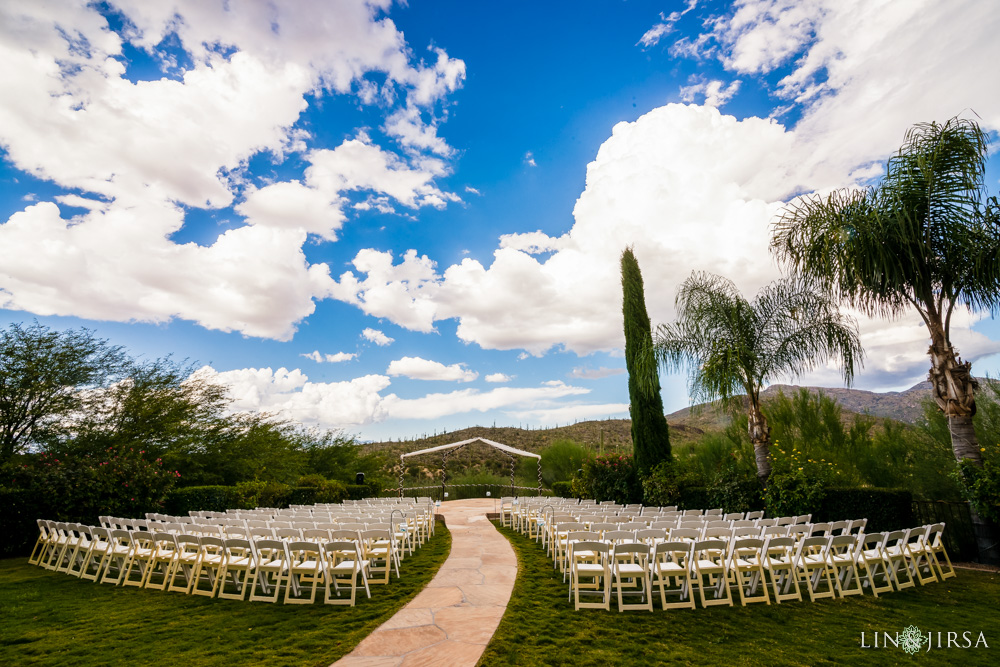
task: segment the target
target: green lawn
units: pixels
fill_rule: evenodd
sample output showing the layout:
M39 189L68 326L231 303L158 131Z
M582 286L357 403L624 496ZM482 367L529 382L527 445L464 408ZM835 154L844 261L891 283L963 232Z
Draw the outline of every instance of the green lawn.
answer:
M524 665L649 665L671 663L703 665L816 665L831 664L1000 665L1000 574L961 570L956 578L875 598L869 595L811 602L664 611L656 603L654 612L610 610L575 610L567 598L567 587L538 543L498 526L514 547L519 563L519 573L508 609L480 662L480 666ZM900 648L861 649L861 633L866 632L866 643L872 645L872 632L900 632L910 624L935 633L933 649L911 657ZM973 643L983 631L990 649L936 649L937 631L973 631ZM947 646L947 634L943 634L942 645Z
M0 560L0 665L146 665L150 664L235 665L262 663L273 665L329 665L347 652L415 595L428 583L450 552L451 537L446 527L439 523L435 537L400 565L402 578L386 586L371 586L372 597L369 601L361 591L356 607L322 605L288 605L213 599L159 591L101 585L29 565L26 558Z

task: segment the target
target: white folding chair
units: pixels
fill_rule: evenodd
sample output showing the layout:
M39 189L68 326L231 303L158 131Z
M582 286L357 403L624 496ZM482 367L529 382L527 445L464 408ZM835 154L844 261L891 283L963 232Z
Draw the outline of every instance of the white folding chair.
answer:
M732 541L729 557L729 569L738 592L741 604L745 606L750 603L763 602L770 606L770 598L768 592L764 566L764 541L758 538L739 538ZM762 589L761 593L757 593L758 588Z
M286 549L286 543L280 540L258 540L254 544L257 560L250 591L250 601L256 601L277 602L279 597L282 584L288 579L288 571L289 559ZM272 585L274 590L273 594L270 592Z
M910 557L908 553L906 536L908 532L900 530L887 533L882 547L888 570L898 591L915 586L914 578L909 568ZM901 578L901 571L906 576Z
M222 540L218 538L202 537L202 553L196 573L193 593L209 596L217 593L220 599L244 600L253 586L257 558L251 541L238 538ZM200 577L196 576L202 572L206 572L210 590L199 593ZM233 582L233 592L227 592L227 578Z
M346 605L355 606L357 589L363 586L368 598L371 597L368 581L368 563L363 559L357 541L333 541L326 543L323 547L326 574L324 603L334 605ZM333 592L340 598L340 588L345 585L350 589L350 597L346 600L333 599ZM334 590L330 592L332 583Z
M132 530L131 535L131 546L127 557L121 582L122 587L133 586L140 587L144 586L149 572L149 566L154 550L154 537L150 532L142 530ZM133 572L139 576L133 578Z
M594 541L577 541L571 543L569 552L570 576L570 594L575 604L575 610L586 608L595 608L610 610L611 589L612 581L609 561L610 547L607 543ZM581 592L597 594L601 596L600 602L580 602Z
M671 541L666 541L655 544L652 565L653 582L659 587L662 609L675 608L695 608L695 601L692 594L691 567L691 542ZM668 594L678 596L678 601L673 603L667 603L666 598Z
M883 548L886 536L882 533L861 534L856 547L855 561L862 583L862 590L866 585L876 598L880 593L893 591L892 577L888 568L888 560L885 555ZM881 586L877 580L880 575L884 582Z
M733 606L731 593L729 589L729 577L728 566L726 561L728 548L725 540L713 540L695 541L692 546L692 558L694 572L701 602L704 607L719 605ZM711 598L706 596L706 591L714 591Z
M614 544L610 558L613 580L613 585L617 593L619 611L632 610L640 610L653 611L651 590L650 553L650 546L644 543L634 542L623 542ZM625 594L638 595L642 598L639 603L626 603L622 600Z
M806 537L799 542L795 563L800 576L807 589L811 601L828 597L832 598L836 595L835 586L831 577L828 559L828 553L830 538L824 537ZM824 581L826 586L824 591Z
M774 598L776 603L793 600L802 601L799 579L795 564L795 552L796 542L793 538L781 535L767 538L763 554L763 563L770 580Z

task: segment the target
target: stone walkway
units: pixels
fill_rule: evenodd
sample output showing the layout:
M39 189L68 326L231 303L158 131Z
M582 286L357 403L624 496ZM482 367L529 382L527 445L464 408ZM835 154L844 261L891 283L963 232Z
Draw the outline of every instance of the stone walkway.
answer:
M448 557L428 586L409 603L359 644L354 651L335 663L338 667L412 667L422 665L458 667L475 665L495 631L505 611L517 572L516 558L510 545L485 517L498 505L494 498L445 501L439 509L452 535L452 547Z

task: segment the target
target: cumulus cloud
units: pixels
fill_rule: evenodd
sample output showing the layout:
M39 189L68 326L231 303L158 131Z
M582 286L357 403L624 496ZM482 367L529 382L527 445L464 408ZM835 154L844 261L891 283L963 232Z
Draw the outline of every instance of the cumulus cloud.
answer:
M374 343L380 347L387 346L393 343L395 339L388 336L381 331L370 328L367 328L362 331L362 336L364 339Z
M601 367L595 369L584 367L574 367L568 376L573 378L586 379L600 379L617 375L625 374L627 371L623 368L611 368Z
M580 420L609 418L628 414L629 404L613 403L607 404L579 404L556 407L513 411L509 413L514 418L546 424L562 424L580 421Z
M302 250L306 235L302 230L252 226L228 230L209 246L168 243L164 238L181 227L184 215L178 207L155 201L92 210L71 220L62 218L57 204L41 202L13 215L0 229L0 307L30 311L42 315L71 315L102 320L163 322L175 317L197 321L207 328L286 340L295 332L294 323L314 312L314 297L328 293L332 284L326 264L308 264Z
M332 354L321 354L317 349L312 352L299 355L318 363L336 363L353 360L357 357L356 353L339 352Z
M393 289L395 315L385 317L430 331L435 321L455 317L460 339L491 349L521 349L536 356L558 347L582 355L621 348L620 305L619 254L626 245L633 245L644 275L647 304L654 322L672 321L674 290L693 270L707 270L730 277L749 295L780 275L768 251L769 223L796 194L854 186L882 173L883 161L901 144L905 130L917 121L944 120L967 108L975 109L987 130L1000 130L1000 88L982 85L982 75L967 63L1000 61L1000 15L979 2L964 2L954 7L928 1L872 5L861 0L837 1L744 0L729 14L706 22L709 31L688 42L700 58L713 57L739 76L757 77L785 66L790 72L773 91L801 112L795 126L756 117L739 119L706 105L669 104L628 123L618 123L587 169L586 186L575 205L573 227L554 244L549 236L533 232L505 234L489 263L470 259L439 269L430 258L421 258L422 276L408 283L394 278L394 272L411 271L405 264L379 265L385 279L371 282L355 277L355 302L364 303L366 293ZM866 343L874 350L858 380L860 386L880 386L926 374L926 331L912 328L912 340L898 335L911 327L906 322L861 321ZM954 321L954 337L969 359L996 351L996 344L970 330L971 321ZM719 83L716 97L729 90Z
M681 99L686 102L694 102L701 96L705 105L711 107L720 107L729 102L738 91L742 82L738 80L732 81L729 85L725 85L723 81L717 80L706 81L702 79L694 81L689 85L680 88Z
M589 389L576 387L559 382L554 382L538 387L519 388L513 387L500 387L483 393L475 389L468 389L445 393L430 394L419 399L400 399L394 395L386 398L386 408L390 417L401 419L436 419L449 415L471 412L484 412L497 409L534 406L541 402L554 400L568 396L587 394Z
M11 165L72 192L21 210L1 225L0 305L41 314L161 322L180 316L211 328L286 339L331 287L326 264L308 264L301 250L309 235L333 242L346 220L344 193L355 191L369 194L369 206L385 212L393 199L406 208L441 207L461 199L433 184L450 169L440 157L453 152L437 134L437 105L462 84L466 66L436 47L419 60L385 12L390 4L379 0L312 1L290 4L200 2L193 0L153 3L122 0L112 3L7 3L0 6L0 53L6 65L0 73L0 142ZM360 136L332 149L313 145L315 139L296 125L315 93L345 94L385 108L389 129L407 150L405 159ZM171 237L187 225L191 209L218 209L234 205L245 226L227 231L205 229L211 236L202 245L176 243ZM246 168L250 159L263 152L283 164L291 153L304 154L308 167L300 178L273 183L254 183ZM125 46L141 49L160 62L163 76L137 81ZM112 29L105 15L116 14L124 28ZM59 206L89 211L71 219Z
M484 380L489 383L506 383L511 381L514 377L501 373L493 373L485 376Z
M306 424L334 428L366 425L386 419L385 399L380 393L390 385L390 378L379 375L369 375L348 381L325 383L310 382L307 376L297 369L250 368L219 372L207 365L195 373L198 377L227 386L233 401L233 408L240 411L267 411Z
M226 386L233 401L233 409L240 411L266 411L309 425L331 428L364 426L390 419L438 419L451 415L500 409L527 410L541 406L555 408L559 399L587 394L590 390L557 382L549 382L537 387L501 387L486 392L470 389L431 394L416 399L403 399L392 393L383 395L390 384L390 378L383 375L369 375L342 382L313 382L299 369L246 368L220 372L206 365L194 373L196 377ZM604 405L595 414L609 412Z
M465 368L463 364L444 365L442 363L417 357L408 356L391 362L386 372L389 376L403 376L411 379L444 381L471 382L478 378L478 373Z

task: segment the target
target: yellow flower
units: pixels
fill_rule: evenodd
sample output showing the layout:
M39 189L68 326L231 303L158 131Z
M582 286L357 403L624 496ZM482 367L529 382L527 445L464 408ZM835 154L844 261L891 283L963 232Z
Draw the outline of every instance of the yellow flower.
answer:
M804 469L801 467L799 467L798 470L801 471Z
M981 452L985 452L986 451L985 447L981 447L980 450Z

